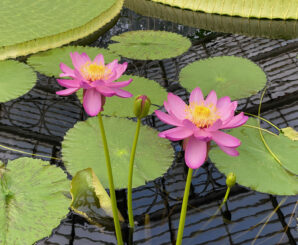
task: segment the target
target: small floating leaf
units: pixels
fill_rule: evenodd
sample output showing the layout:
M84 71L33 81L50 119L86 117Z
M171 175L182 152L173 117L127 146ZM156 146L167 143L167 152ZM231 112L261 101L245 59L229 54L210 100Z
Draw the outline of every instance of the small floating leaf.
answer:
M69 182L65 174L61 169L40 160L29 158L20 158L16 160L8 162L7 169L6 168L0 177L0 244L32 244L36 241L46 236L50 235L52 230L60 224L62 218L64 218L69 211L70 200L64 195L69 192Z
M218 148L211 150L209 154L210 157L218 169L225 174L233 171L237 177L237 183L257 191L278 195L294 195L298 194L298 180L297 176L298 172L297 162L298 156L298 141L293 141L281 134L276 136L263 132L263 135L269 147L279 159L285 168L282 167L272 156L268 151L261 140L258 129L247 127L240 127L230 131L230 134L240 139L241 141L241 145L238 149L240 155L237 157L232 157L224 153ZM257 119L249 119L248 125L258 126ZM288 168L291 172L287 171Z
M164 59L178 56L182 54L188 50L191 46L190 40L182 36L175 33L168 32L162 31L132 31L123 33L117 36L113 37L110 39L119 43L110 44L108 48L112 51L124 57L140 60L153 60Z
M0 102L5 102L19 97L31 90L35 84L37 79L36 75L32 69L28 65L12 60L7 60L3 61L0 61Z
M35 54L29 57L28 62L29 66L30 65L37 71L48 76L53 76L58 77L62 73L60 67L59 68L60 63L64 63L73 69L73 65L70 56L70 52L79 52L80 54L84 52L92 59L94 59L96 55L100 53L104 55L105 63L109 63L115 59L120 59L120 57L116 55L105 49L93 47L73 46L65 46L67 47L58 48Z
M166 98L167 94L166 90L160 86L157 82L139 76L123 75L118 81L125 81L131 78L133 79L132 83L123 89L132 93L133 97L124 99L116 96L111 97L107 98L107 103L105 104L103 114L108 115L123 117L133 117L135 116L133 112L134 100L135 96L141 95L142 94L147 95L150 99L152 104L149 111L149 115L159 108L155 105L161 106ZM77 92L78 99L82 102L83 91L82 89Z
M290 127L286 127L288 128L283 128L282 131L283 132L285 136L294 141L298 141L298 132L294 129Z
M265 86L266 82L266 76L260 67L249 60L244 58L232 56L221 56L197 61L190 64L183 68L180 73L180 79L181 85L185 87L188 91L192 91L196 87L200 87L204 94L208 94L211 90L215 90L218 97L230 96L232 100L248 97L255 94Z
M87 168L92 168L104 187L108 189L108 179L104 154L99 126L97 117L93 117L85 121L79 122L71 129L67 133L62 144L62 154L66 169L73 175L78 171ZM133 187L144 185L146 181L152 180L162 176L172 164L174 154L173 149L169 141L158 137L157 131L146 126L141 126L138 146L136 152L133 180ZM115 185L115 188L127 188L129 162L131 147L136 127L136 123L130 120L121 118L109 118L103 117L108 142Z
M71 185L71 189L72 201L71 208L77 213L83 216L93 223L103 225L109 225L113 224L113 215L110 197L109 196L91 168L87 168L76 173L72 180ZM125 222L122 216L119 211L119 221Z

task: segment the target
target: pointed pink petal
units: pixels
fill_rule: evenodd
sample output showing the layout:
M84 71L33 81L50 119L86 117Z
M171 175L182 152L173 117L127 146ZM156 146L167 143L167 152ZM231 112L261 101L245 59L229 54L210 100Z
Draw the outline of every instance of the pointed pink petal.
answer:
M171 93L168 93L168 99L167 106L169 109L170 110L169 113L174 114L178 119L183 120L185 119L186 113L186 107L187 107L184 101L179 97Z
M127 68L128 63L126 62L122 63L124 64L118 64L118 66L116 66L115 70L117 74L117 75L116 79L120 78L123 73L124 73Z
M121 88L129 85L133 80L134 79L130 79L126 81L117 82L109 83L107 86L115 88Z
M73 69L72 69L65 64L64 63L60 63L60 69L61 69L63 73L62 73L58 76L63 77L74 77L74 73Z
M116 92L116 95L122 98L128 98L133 96L134 95L129 92L121 89L115 88L112 89Z
M73 66L74 64L75 69L80 70L81 68L88 60L84 59L86 58L84 55L82 59L81 56L78 52L73 52L75 53L70 53L70 55L72 60Z
M117 81L117 74L114 70L108 77L107 79L101 80L108 84L109 83L111 83L115 81L116 79Z
M220 149L226 153L231 156L238 156L239 154L239 153L235 148L227 147L219 145Z
M101 66L104 66L105 62L104 64L104 58L102 54L98 54L94 59L93 62Z
M210 105L211 104L215 106L217 105L217 96L214 90L212 90L208 95L205 101L206 105Z
M217 101L217 105L216 106L218 110L223 110L221 109L225 108L231 104L231 101L229 97L227 96L221 98Z
M75 80L61 79L57 79L57 82L62 86L68 88L79 88L80 86L79 81Z
M89 57L86 53L82 53L80 56L80 58L84 64L88 62L92 63L91 62L91 59Z
M206 131L215 131L219 129L221 129L223 124L221 119L219 119L215 121L211 127L207 128L206 127Z
M106 86L96 86L96 89L98 92L106 97L110 97L116 94L116 92L110 88Z
M67 96L74 93L75 92L81 88L68 88L68 89L57 91L56 94L63 96Z
M102 107L102 98L101 94L96 91L94 88L92 89L85 90L85 93L83 99L83 106L86 112L89 116L95 116L101 111Z
M196 128L196 130L194 132L194 137L199 140L207 142L211 140L212 140L212 134L207 131L203 130L205 129Z
M163 112L158 110L156 110L155 113L158 118L165 123L168 124L176 126L182 126L182 125L181 121L178 120Z
M185 151L185 161L188 167L193 168L191 169L196 169L203 165L204 161L205 162L207 155L207 143L203 141L198 140L194 137L190 137L188 142L187 143Z
M92 85L85 81L80 81L80 87L84 89L90 89L94 87L92 86L90 86Z
M165 138L169 139L173 141L176 141L181 140L187 138L193 134L192 130L190 130L184 127L176 127L159 133L159 136Z
M247 122L248 118L247 115L246 117L242 111L241 113L237 115L230 120L228 122L223 125L222 129L226 129L235 128L241 126Z
M197 87L191 92L189 102L191 103L195 102L193 103L199 104L204 101L204 99L201 89L198 87Z
M118 60L116 59L114 60L110 63L106 65L107 68L114 72L115 69L118 65Z
M214 132L210 132L212 135L212 140L213 140L219 145L225 146L228 147L238 147L241 143L241 141L235 137L231 135L225 133L221 131L216 131Z

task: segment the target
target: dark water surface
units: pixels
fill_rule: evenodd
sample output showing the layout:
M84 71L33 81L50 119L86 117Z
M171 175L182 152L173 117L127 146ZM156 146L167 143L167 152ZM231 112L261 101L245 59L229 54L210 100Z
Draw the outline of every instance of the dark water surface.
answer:
M90 46L106 47L111 36L130 30L148 29L173 31L191 37L194 44L189 51L181 56L160 61L137 61L127 60L129 64L127 73L143 76L155 80L172 92L187 100L188 94L177 82L180 69L193 61L209 57L224 55L234 55L248 58L260 65L267 75L268 81L268 89L263 101L262 116L268 119L281 128L290 126L298 130L298 66L297 62L298 40L273 40L262 38L255 38L231 34L204 32L204 37L198 37L195 29L156 19L140 16L124 8L116 25ZM225 193L225 178L214 166L210 161L196 171L192 183L189 205L184 233L183 245L201 244L223 245L250 244L287 244L294 245L298 241L297 222L297 197L278 197L249 190L239 186L233 187L227 206L217 213L212 221L208 221L218 208ZM31 92L18 99L1 105L0 130L0 143L12 147L29 152L60 157L61 143L65 134L77 121L87 119L76 96L62 97L55 95L55 91L62 89L54 79L39 75L38 83ZM182 198L187 174L180 145L175 143L176 160L165 176L133 190L133 203L135 219L139 223L134 234L134 244L174 244L178 226ZM62 221L60 226L55 229L50 237L36 243L40 245L60 245L73 244L77 245L116 244L114 233L90 224L84 219L70 212L68 217ZM247 99L240 100L238 109L256 114L259 102L260 93ZM169 128L153 116L149 116L143 121L161 131ZM117 192L119 208L122 214L126 215L126 190ZM0 149L1 160L15 159L24 155ZM52 160L52 163L63 167L63 162ZM283 202L280 209L272 213L281 201Z

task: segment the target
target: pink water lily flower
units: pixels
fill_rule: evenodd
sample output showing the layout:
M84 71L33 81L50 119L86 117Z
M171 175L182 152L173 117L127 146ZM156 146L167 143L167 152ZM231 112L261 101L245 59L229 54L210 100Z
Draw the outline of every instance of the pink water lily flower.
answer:
M103 106L105 102L105 97L110 97L115 95L124 98L132 97L132 94L119 88L127 86L133 81L131 80L119 82L113 82L116 80L123 74L127 67L127 63L119 64L117 59L106 65L105 66L103 54L98 54L92 62L86 53L79 54L78 52L70 53L70 55L74 68L74 70L61 62L60 67L63 73L60 74L60 77L70 77L73 79L56 79L61 86L68 88L67 89L56 92L59 95L67 96L82 88L83 90L83 106L88 115L92 116L96 116L99 112L103 110Z
M190 94L189 105L185 104L184 101L177 96L169 92L167 99L169 99L163 103L168 114L161 111L155 111L158 118L165 123L176 126L177 127L159 133L159 136L165 138L175 141L183 140L183 145L185 152L185 161L188 166L193 169L199 168L205 161L208 153L208 143L212 140L217 143L221 150L230 155L235 156L240 155L236 149L241 144L240 140L220 130L235 128L245 124L248 119L242 112L236 116L234 115L237 105L237 101L231 102L230 98L226 96L219 99L214 91L210 92L205 100L200 88L196 87Z

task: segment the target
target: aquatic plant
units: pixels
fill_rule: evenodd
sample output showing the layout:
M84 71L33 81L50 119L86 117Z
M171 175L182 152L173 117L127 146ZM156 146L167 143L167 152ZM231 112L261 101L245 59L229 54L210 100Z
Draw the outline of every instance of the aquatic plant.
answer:
M171 93L168 94L168 100L163 103L168 114L161 111L155 111L158 118L166 123L177 127L159 133L159 137L167 138L173 141L183 140L183 147L185 151L185 162L189 168L186 183L182 206L176 244L181 244L182 240L188 201L189 192L193 170L199 168L205 161L208 155L209 142L212 140L216 142L222 151L232 156L236 156L239 154L236 148L241 144L240 140L235 137L225 133L219 130L235 128L245 124L248 119L242 112L235 116L234 114L237 107L237 101L232 102L228 96L217 99L216 93L212 90L204 100L204 98L200 88L196 87L190 94L189 105L186 105L182 99Z

